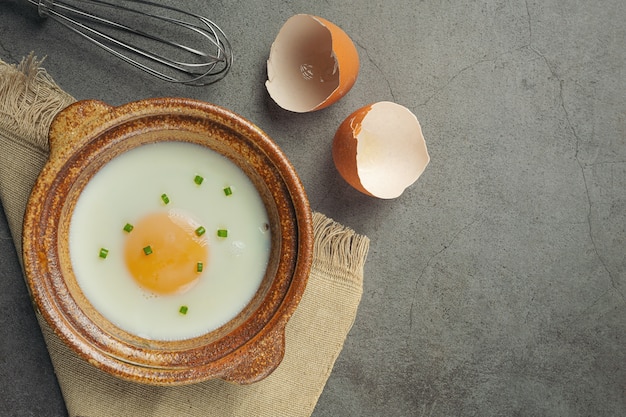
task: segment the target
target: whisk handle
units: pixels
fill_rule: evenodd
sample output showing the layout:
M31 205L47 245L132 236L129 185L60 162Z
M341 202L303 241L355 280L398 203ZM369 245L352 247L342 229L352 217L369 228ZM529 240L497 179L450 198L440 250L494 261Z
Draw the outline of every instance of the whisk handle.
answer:
M54 0L26 0L30 3L37 7L39 15L42 17L46 17L49 16L49 11L54 5Z

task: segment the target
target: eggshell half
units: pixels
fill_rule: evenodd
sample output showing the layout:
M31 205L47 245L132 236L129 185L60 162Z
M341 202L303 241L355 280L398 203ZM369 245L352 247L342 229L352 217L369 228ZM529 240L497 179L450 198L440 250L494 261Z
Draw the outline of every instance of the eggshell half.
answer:
M331 22L320 17L304 14L291 16L280 30L272 45L267 63L268 79L265 84L269 94L278 105L287 110L300 113L308 112L322 109L336 102L350 90L356 81L359 69L359 57L355 46L347 34L340 28Z
M368 195L384 199L392 199L398 197L421 176L430 160L420 124L415 115L404 106L390 102L379 102L358 109L343 121L336 132L333 142L332 153L335 166L344 179L356 189Z

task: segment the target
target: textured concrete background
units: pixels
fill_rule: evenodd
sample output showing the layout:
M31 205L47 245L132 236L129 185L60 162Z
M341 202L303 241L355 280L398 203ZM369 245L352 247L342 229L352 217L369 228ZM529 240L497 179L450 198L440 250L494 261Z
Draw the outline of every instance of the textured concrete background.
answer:
M126 68L50 21L40 23L24 0L0 2L0 58L13 64L32 51L47 58L44 66L60 85L78 99L98 98L114 105L151 96L181 96L197 98L228 107L256 123L276 140L297 167L314 208L372 238L362 301L356 321L313 416L626 416L626 4L623 0L461 1L257 1L253 2L187 1L178 3L212 17L230 35L237 57L232 73L217 85L199 89L165 85ZM422 123L432 160L423 177L396 201L380 201L358 194L339 177L331 161L330 146L336 127L354 109L384 99L410 107ZM362 61L357 85L343 100L326 110L301 116L278 109L264 90L265 62L273 39L286 18L301 12L323 16L342 27L355 41ZM23 284L6 223L0 215L0 416L64 416L63 403Z

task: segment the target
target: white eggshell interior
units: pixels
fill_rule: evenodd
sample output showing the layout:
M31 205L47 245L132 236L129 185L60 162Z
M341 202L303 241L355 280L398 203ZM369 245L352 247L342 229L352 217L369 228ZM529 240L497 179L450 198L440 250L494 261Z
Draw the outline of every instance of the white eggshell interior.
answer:
M424 171L430 160L419 122L414 114L403 106L390 102L380 102L373 105L361 123L361 130L356 134L357 144L357 153L356 157L358 174L362 186L374 196L385 199L395 198L401 195L405 189L416 181Z
M336 57L333 52L331 34L324 24L313 16L307 15L295 15L286 22L279 32L272 46L267 64L268 78L266 85L268 92L274 101L284 109L296 112L307 112L312 110L330 96L339 85L339 70Z

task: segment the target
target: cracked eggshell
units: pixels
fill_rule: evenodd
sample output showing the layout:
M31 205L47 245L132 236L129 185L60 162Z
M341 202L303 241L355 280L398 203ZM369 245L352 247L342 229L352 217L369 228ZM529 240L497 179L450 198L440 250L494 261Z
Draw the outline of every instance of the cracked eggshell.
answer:
M430 160L420 124L415 115L404 106L390 102L378 102L359 109L346 118L339 127L333 140L332 153L335 166L344 179L355 188L367 195L383 199L392 199L400 196L408 186L412 185L424 171Z
M336 102L350 90L356 81L359 69L359 58L355 45L343 30L328 20L313 15L299 14L288 19L279 32L272 45L267 63L268 80L266 82L266 88L271 97L280 107L293 112L303 113L319 110Z

